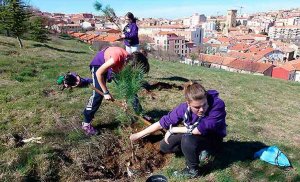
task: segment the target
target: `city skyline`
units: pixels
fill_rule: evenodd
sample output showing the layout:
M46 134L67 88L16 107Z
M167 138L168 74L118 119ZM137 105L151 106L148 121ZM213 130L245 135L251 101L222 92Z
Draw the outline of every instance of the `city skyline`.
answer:
M261 12L284 9L300 8L300 1L294 0L283 1L265 0L263 2L256 0L249 1L243 0L227 0L226 4L221 0L204 1L200 2L195 0L177 1L166 0L162 1L155 0L151 1L147 0L132 0L128 2L119 0L104 0L100 2L104 5L110 5L116 12L117 16L121 16L126 14L126 12L132 12L136 16L140 18L145 18L149 17L156 18L165 18L172 19L188 17L195 13L204 14L207 16L214 15L225 15L228 9L237 9L239 15L242 9L242 14L247 13L247 14ZM102 13L96 11L94 7L95 0L74 0L71 2L67 0L54 1L52 0L45 0L41 1L37 0L30 0L28 4L43 11L54 13L64 13L68 14L81 13L91 13L98 15ZM158 8L163 7L165 8Z

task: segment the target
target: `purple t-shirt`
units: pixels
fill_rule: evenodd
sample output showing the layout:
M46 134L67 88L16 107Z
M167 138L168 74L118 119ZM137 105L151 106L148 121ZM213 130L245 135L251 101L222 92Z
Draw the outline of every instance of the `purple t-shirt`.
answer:
M225 117L226 119L225 103L218 97L219 93L215 90L208 90L207 100L209 105L208 109L205 113L198 125L197 127L198 129L201 133L201 135L206 135L211 134L216 135L221 137L225 137L226 135L226 126ZM162 127L168 130L170 125L175 126L179 125L183 121L185 112L187 111L188 106L186 102L179 105L166 115L161 118L159 122ZM189 125L196 123L199 117L191 111L190 116L185 122Z

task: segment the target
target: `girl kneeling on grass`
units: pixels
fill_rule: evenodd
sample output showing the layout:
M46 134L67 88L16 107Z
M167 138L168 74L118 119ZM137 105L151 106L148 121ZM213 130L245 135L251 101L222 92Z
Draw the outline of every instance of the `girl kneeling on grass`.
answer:
M163 140L160 143L160 150L164 153L180 153L182 152L185 158L187 167L179 174L189 177L195 177L199 175L199 165L200 161L199 156L201 152L205 150L209 151L214 150L222 143L223 139L226 135L226 125L225 120L226 114L224 102L218 97L219 93L215 90L210 90L206 91L204 87L198 83L194 82L190 82L185 86L184 93L186 102L182 103L172 110L169 114L164 116L157 122L143 130L130 136L130 140L135 141L151 133L161 129L168 129ZM185 126L178 126L182 122Z
M112 78L112 72L118 73L122 70L127 63L133 66L133 67L137 66L141 66L144 72L144 73L148 73L150 68L149 65L148 60L142 53L138 52L133 52L132 54L128 54L123 48L117 47L107 47L98 52L90 64L90 69L92 74L93 86L100 90L104 93L104 99L108 100L112 100L113 98L108 89L106 85L106 81L110 81ZM87 135L93 135L97 134L97 130L91 125L91 121L92 121L96 112L99 108L103 99L103 96L93 90L93 93L89 100L87 105L83 112L84 117L84 121L82 124L82 128ZM138 102L136 98L135 102ZM137 105L137 103L133 103Z

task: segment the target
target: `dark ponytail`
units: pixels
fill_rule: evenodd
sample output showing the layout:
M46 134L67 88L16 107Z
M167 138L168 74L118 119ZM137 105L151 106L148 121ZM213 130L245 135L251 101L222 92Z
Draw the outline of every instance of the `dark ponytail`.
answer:
M133 14L130 12L129 12L124 16L127 17L132 21L130 22L136 23L137 19L138 18L135 18Z
M150 69L150 65L149 64L148 59L143 53L139 52L135 51L137 52L134 52L129 56L128 61L131 66L132 64L132 67L140 67L142 68L144 73L148 73Z

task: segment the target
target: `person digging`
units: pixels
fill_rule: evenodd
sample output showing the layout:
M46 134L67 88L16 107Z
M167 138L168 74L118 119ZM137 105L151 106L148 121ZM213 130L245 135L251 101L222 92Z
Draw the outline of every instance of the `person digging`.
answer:
M186 167L187 168L173 175L185 176L189 178L197 177L200 173L199 168L200 158L204 158L204 151L211 153L221 148L221 145L226 134L226 124L225 120L226 116L225 105L223 101L218 97L219 93L215 90L210 90L206 91L204 87L198 83L194 82L189 82L184 89L184 94L186 102L180 104L169 113L161 118L160 120L145 129L130 136L130 141L135 141L156 131L163 129L168 129L163 139L160 143L160 151L164 153L183 153L186 163ZM179 126L180 122L184 124L184 126Z

